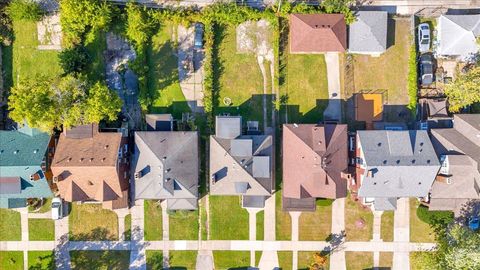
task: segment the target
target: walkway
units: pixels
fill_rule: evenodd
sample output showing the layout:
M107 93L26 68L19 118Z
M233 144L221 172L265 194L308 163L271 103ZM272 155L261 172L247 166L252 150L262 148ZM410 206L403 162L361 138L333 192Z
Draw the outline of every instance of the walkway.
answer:
M54 247L55 265L57 270L61 270L65 269L66 270L70 269L70 264L69 241L69 219L68 215L69 211L67 203L63 203L63 218L55 221L55 236ZM43 245L47 246L47 242ZM29 243L34 243L33 241ZM49 248L50 250L53 248Z
M291 217L291 240L296 243L298 243L299 237L299 218L301 214L301 212L289 212L289 213ZM298 263L298 250L293 250L292 255L293 255L292 260L292 269L297 269Z
M332 120L341 121L342 117L341 107L340 82L340 76L339 53L325 53L325 59L327 71L327 75L329 98L329 102L327 107L324 112L324 120Z
M169 216L167 210L167 200L164 200L161 202L162 214L163 240L164 242L169 240ZM166 245L162 248L163 252L163 268L168 269L169 267L169 249Z
M373 221L373 236L372 241L375 242L379 242L383 241L381 238L381 217L383 213L382 211L373 211L374 220ZM373 266L375 267L379 267L379 264L380 256L379 252L374 252L373 257L374 261Z
M332 227L331 232L338 240L337 246L344 240L345 230L345 198L340 198L342 199L337 199L333 201L332 206ZM346 245L346 244L335 250L331 253L330 260L330 269L337 269L341 270L346 269L345 253L345 249L343 249Z
M409 223L410 219L409 198L400 198L397 202L397 209L394 213L394 241L400 244L405 243L409 243L410 233ZM395 250L393 258L393 265L392 269L396 270L396 269L400 270L405 269L410 269L409 251Z
M131 238L130 247L132 250L130 254L130 270L146 270L146 255L145 248L147 244L144 241L144 200L136 200L134 206L130 209L131 215Z

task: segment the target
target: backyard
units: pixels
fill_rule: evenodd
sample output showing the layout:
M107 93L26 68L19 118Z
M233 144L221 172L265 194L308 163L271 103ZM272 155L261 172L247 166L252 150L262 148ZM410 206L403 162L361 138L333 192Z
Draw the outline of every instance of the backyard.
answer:
M300 215L299 224L299 241L325 241L331 233L332 215L332 200L324 199L318 199L316 202L316 212L304 212Z
M192 211L183 211L173 211L169 212L169 240L198 240L198 232L199 228L198 219L198 210Z
M416 211L419 205L418 200L414 199L410 199L410 242L419 242L430 243L435 242L435 236L434 232L428 223L424 222L418 218Z
M53 241L55 236L54 231L54 221L50 219L29 219L28 221L29 233L29 240L32 241Z
M190 110L180 87L178 71L178 61L176 47L177 41L172 39L176 32L176 25L168 24L163 24L152 38L151 43L148 47L147 52L147 61L149 69L148 76L148 89L153 97L152 105L150 109L150 113L172 113L176 119L181 118L183 112L189 112Z
M393 238L394 230L394 211L384 211L381 217L381 239L386 242L390 242L394 240Z
M125 270L129 269L130 256L130 252L126 251L71 251L70 253L72 269L75 270L88 270L92 269L103 270Z
M248 212L240 206L240 196L209 196L210 216L210 239L215 240L248 240L249 234L249 219Z
M373 253L371 252L345 252L346 268L347 269L372 269L373 265Z
M243 269L247 269L250 265L250 251L213 251L213 255L214 259L215 269L238 269L236 270Z
M105 209L103 209L101 204L83 204L71 203L71 212L69 216L69 227L70 231L69 235L71 240L80 241L118 240L118 218L115 212Z
M3 218L0 218L0 241L21 241L21 226L20 213L12 210L6 209L0 209L0 216Z
M370 209L362 205L358 202L353 200L350 195L346 198L345 209L345 217L346 239L348 241L368 241L372 239L373 233L373 215Z
M163 240L162 214L162 210L160 205L157 201L151 200L144 200L144 208L145 218L144 223L145 229L144 234L145 236L145 240L149 241L156 240Z

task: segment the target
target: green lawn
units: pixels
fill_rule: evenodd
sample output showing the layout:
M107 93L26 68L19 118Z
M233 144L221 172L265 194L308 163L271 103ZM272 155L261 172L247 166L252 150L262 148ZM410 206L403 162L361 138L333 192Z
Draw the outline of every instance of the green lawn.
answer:
M428 223L426 223L419 219L416 213L416 210L419 204L418 200L414 199L410 199L410 242L426 242L430 243L435 242L435 235L433 230Z
M29 240L32 241L51 241L55 240L54 223L54 221L50 219L29 219L28 221L29 233Z
M45 213L51 210L51 198L45 198L43 204L38 211L35 211L35 209L33 207L29 205L28 208L29 212L32 213Z
M422 258L423 255L427 255L423 252L410 252L409 258L410 260L410 270L430 270L432 269L427 267L423 261Z
M373 235L373 214L369 208L364 206L360 206L360 202L356 202L352 200L350 195L346 198L345 209L345 218L346 240L349 241L368 241L372 239ZM357 228L355 224L357 220L363 220L366 225L362 228Z
M407 87L409 48L410 50L410 21L402 19L395 21L395 41L394 45L388 48L386 52L379 57L373 57L365 55L354 55L354 77L355 91L385 89L388 93L388 104L408 104L409 99Z
M332 207L331 203L329 205L322 205L322 203L328 200L317 200L316 212L304 212L300 215L299 224L299 241L325 241L331 233L332 221ZM330 200L328 202L332 201Z
M22 21L20 22L14 23L14 27L15 39L13 45L13 61L12 66L13 70L12 77L15 83L18 79L22 79L39 76L47 76L51 77L58 76L62 73L62 71L59 65L58 56L58 51L45 50L41 51L37 49L38 44L37 30L37 26L35 22Z
M79 241L80 239L85 241L89 240L93 241L106 240L119 240L118 231L118 217L112 210L103 209L101 204L83 204L71 203L71 212L69 216L70 239Z
M164 24L152 38L151 44L147 50L147 61L149 69L148 78L148 88L153 97L153 101L150 110L151 113L172 113L176 119L181 117L182 112L188 112L190 111L180 87L178 72L178 59L176 55L176 41L172 39L172 35L176 30L176 25Z
M0 209L0 241L21 241L21 226L20 213L12 210L4 209Z
M90 43L86 45L86 49L88 53L91 58L86 72L89 78L94 81L100 81L104 79L106 70L105 63L104 53L107 49L106 36L106 32L100 31L95 37L95 39Z
M254 54L237 53L236 38L236 31L235 26L228 26L223 28L219 27L218 35L223 35L223 39L220 45L219 52L219 57L221 64L222 73L220 79L220 90L218 103L219 106L218 113L229 113L234 115L238 114L244 116L244 121L251 120L260 121L260 128L263 122L263 105L262 101L263 89L263 80L261 72ZM230 105L224 103L224 98L228 98L232 101Z
M249 218L248 213L245 209L241 208L240 201L241 200L240 196L209 196L210 218L210 238L216 240L248 240L249 234Z
M198 217L198 210L193 211L173 211L169 212L169 240L198 240L198 232L199 228Z
M293 256L291 251L278 251L277 253L279 264L280 269L283 270L291 270L292 268L292 256Z
M282 199L281 190L279 190L275 193L276 207L276 240L290 240L291 238L291 218L288 212L284 212L282 209Z
M144 205L144 210L145 218L144 223L145 229L144 233L145 237L145 240L149 241L156 240L163 240L162 214L162 210L160 205L157 201L151 200L145 200Z
M131 239L131 214L128 214L125 218L124 222L125 224L125 228L124 237L125 241L130 241Z
M0 269L17 270L22 270L24 269L23 258L23 252L21 251L0 251Z
M92 269L101 270L125 270L129 269L130 255L130 251L70 251L72 270L88 270Z
M393 241L394 227L394 211L384 211L381 217L381 239L386 242L390 242Z
M55 268L54 252L52 251L28 251L28 266L29 270L37 270L35 269L42 270L54 270Z
M256 240L264 240L264 212L263 210L259 212L258 212L256 216Z
M195 269L196 264L197 252L198 251L169 251L169 259L170 269L180 269L178 270L185 269Z
M243 269L247 269L250 265L250 251L213 251L215 269L234 269L238 270Z
M146 265L148 270L152 270L161 269L163 268L163 252L160 250L146 250Z
M371 269L373 266L373 253L371 252L345 252L346 268L347 269L358 270L367 269Z
M287 61L285 81L282 86L280 92L281 97L287 97L287 105L283 109L280 116L281 121L285 122L285 108L289 123L317 123L323 119L323 112L326 108L328 104L328 87L326 65L324 56L320 54L288 54L286 51L287 57Z
M380 252L379 255L379 267L383 268L384 269L391 269L393 265L393 252Z

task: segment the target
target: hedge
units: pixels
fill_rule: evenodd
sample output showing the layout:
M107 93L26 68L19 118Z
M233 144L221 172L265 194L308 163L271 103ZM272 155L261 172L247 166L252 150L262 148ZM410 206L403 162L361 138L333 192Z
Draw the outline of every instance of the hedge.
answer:
M413 43L410 49L410 52L408 65L409 69L408 74L408 87L409 103L406 107L413 113L411 114L415 114L416 110L417 100L418 85L417 62L417 54L416 50L415 43Z
M427 207L423 205L419 205L419 206L416 211L417 217L422 221L431 225L433 225L439 223L439 222L446 223L453 221L454 217L453 212L449 211L430 211Z

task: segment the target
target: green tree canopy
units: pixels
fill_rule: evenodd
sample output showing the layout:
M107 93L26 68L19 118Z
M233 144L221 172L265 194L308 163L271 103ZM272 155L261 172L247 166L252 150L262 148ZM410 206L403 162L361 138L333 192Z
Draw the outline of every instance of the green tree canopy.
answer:
M16 21L23 20L34 21L38 21L41 17L43 13L38 3L31 0L12 0L6 9L7 13L12 20Z
M461 75L457 77L453 83L446 85L445 89L445 93L448 98L450 111L457 112L464 107L480 101L480 67L474 67L466 73Z
M149 40L152 35L155 28L155 23L145 7L141 7L131 2L129 2L126 9L127 13L127 18L126 37L131 41L138 47L143 47Z
M57 79L52 79L43 77L24 80L11 89L8 106L10 110L10 117L15 121L21 123L26 121L29 126L35 128L48 132L55 128L70 127L83 124L98 123L103 119L114 120L121 109L122 102L116 93L110 90L106 85L99 83L90 86L83 77L77 78L71 75Z
M94 40L97 32L108 27L112 19L113 9L111 5L106 3L104 0L60 0L61 22L64 40L64 42L67 47L84 42L84 44L88 44Z

